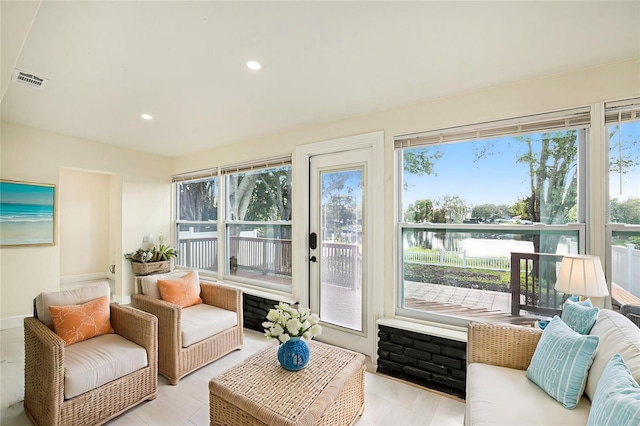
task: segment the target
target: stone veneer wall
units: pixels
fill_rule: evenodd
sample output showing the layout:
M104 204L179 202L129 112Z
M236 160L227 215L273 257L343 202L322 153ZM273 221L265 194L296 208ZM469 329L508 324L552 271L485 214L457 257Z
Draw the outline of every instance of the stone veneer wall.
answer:
M259 297L244 293L243 294L243 327L261 332L265 332L261 324L266 321L266 316L269 310L279 303L278 301Z
M466 377L466 343L439 337L379 325L378 360L377 372L408 381L465 399Z

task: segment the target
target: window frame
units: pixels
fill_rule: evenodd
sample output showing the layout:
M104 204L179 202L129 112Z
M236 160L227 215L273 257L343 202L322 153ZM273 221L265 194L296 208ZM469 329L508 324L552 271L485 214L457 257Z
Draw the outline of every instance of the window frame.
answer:
M292 156L290 155L276 157L258 161L248 162L233 165L225 166L220 169L221 182L220 189L220 202L222 213L218 215L220 223L219 230L219 242L223 247L222 255L218 255L218 275L221 279L253 287L257 289L289 294L293 294L293 282L287 285L249 278L231 275L228 267L229 233L229 227L240 225L251 225L268 227L273 226L281 227L286 226L293 230L292 218L287 220L269 221L241 221L229 218L230 212L228 195L229 191L229 175L285 167L290 167L289 179L293 180ZM291 180L288 185L292 186ZM291 208L293 209L293 202Z
M411 134L394 136L395 194L395 233L394 256L395 298L394 315L414 321L432 322L457 327L466 327L471 320L452 314L445 314L404 308L404 264L403 233L404 229L432 229L493 230L504 232L504 228L498 228L499 225L485 224L463 224L421 223L415 224L404 221L404 178L403 149L419 146L436 146L442 143L461 143L495 137L505 137L521 134L544 133L556 130L583 129L577 133L578 152L577 165L578 181L577 196L578 222L556 225L536 224L534 228L529 225L511 225L508 230L530 230L535 229L553 231L578 231L578 253L586 253L589 236L588 220L589 168L587 167L593 134L591 130L591 106L551 112L469 125L458 126ZM549 128L543 128L544 122L551 123ZM562 122L569 125L563 127Z
M640 234L640 224L611 223L611 205L610 182L611 177L610 168L610 140L608 136L608 129L611 124L617 122L621 123L630 122L640 122L640 98L630 98L628 99L619 100L604 103L602 117L603 121L603 125L605 160L606 180L604 198L603 202L606 210L605 235L605 245L604 249L605 257L605 272L608 284L613 285L613 259L612 246L614 233L636 234ZM616 114L619 114L619 122L613 119Z

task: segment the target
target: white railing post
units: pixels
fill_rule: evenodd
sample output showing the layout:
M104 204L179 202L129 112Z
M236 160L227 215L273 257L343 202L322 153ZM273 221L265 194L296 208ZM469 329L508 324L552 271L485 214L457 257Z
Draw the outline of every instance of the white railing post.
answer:
M443 266L444 264L444 250L442 247L440 250L440 266Z
M624 244L627 248L626 252L627 258L627 290L636 295L638 294L636 289L637 285L632 278L633 273L633 258L634 244L630 243Z
M466 250L463 250L462 255L462 267L465 268L466 268L466 254L467 254Z

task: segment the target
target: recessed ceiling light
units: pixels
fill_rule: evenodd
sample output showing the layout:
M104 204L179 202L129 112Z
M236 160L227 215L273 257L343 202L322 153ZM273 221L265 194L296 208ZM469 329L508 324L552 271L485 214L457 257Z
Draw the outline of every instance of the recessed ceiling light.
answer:
M146 120L151 120L154 118L149 114L142 114L141 117Z
M253 60L249 60L246 65L250 69L256 71L261 69L261 64L258 62Z

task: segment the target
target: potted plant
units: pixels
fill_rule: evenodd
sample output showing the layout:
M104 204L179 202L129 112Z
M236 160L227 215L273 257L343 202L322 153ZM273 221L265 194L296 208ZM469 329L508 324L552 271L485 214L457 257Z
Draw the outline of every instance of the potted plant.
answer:
M134 252L124 254L124 257L131 262L132 270L135 275L148 275L154 273L160 273L169 272L172 268L172 263L179 253L175 248L161 244L159 247L154 247L147 249L140 248Z

